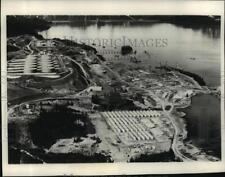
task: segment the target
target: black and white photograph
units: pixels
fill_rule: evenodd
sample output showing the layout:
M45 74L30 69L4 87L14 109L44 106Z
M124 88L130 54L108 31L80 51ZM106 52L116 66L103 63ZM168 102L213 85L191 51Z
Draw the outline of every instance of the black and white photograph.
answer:
M74 163L97 162L159 162L182 161L217 161L221 159L220 102L220 16L135 16L129 15L107 16L66 16L7 16L7 75L8 119L9 163Z
M5 18L6 30L6 91L7 121L7 161L8 165L41 164L120 164L175 163L182 164L186 162L192 163L201 162L217 163L223 161L223 150L222 141L224 125L223 114L224 91L223 82L224 72L221 43L224 39L222 28L224 17L216 14L184 14L154 15L150 13L142 15L129 13L113 14L104 13L100 14L71 14L66 12L62 14L7 14Z

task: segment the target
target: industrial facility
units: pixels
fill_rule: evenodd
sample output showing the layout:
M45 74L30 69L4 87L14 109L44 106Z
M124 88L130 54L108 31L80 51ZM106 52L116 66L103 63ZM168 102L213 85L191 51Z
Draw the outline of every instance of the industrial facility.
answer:
M161 115L161 111L154 111L150 110L144 111L145 110L141 111L112 111L102 112L101 115L105 118L107 123L120 138L125 144L133 144L143 142L151 142L160 141L160 136L163 136L163 130L160 129L159 126L162 126L162 122L160 121Z

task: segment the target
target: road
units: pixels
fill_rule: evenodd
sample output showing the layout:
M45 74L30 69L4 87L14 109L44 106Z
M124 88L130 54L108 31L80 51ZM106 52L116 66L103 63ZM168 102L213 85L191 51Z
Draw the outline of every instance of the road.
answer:
M82 74L86 77L84 78L88 78L89 77L87 73L81 65L81 64L77 62L69 57L64 57L67 59L73 62L79 67L82 72Z
M180 128L175 124L177 124L175 119L178 117L175 117L172 113L172 112L174 108L174 107L171 103L171 109L169 110L165 110L165 107L168 106L164 104L163 106L163 110L164 112L171 121L171 122L173 126L175 131L174 133L172 145L172 148L175 155L177 157L183 161L195 161L187 157L180 152L179 147L178 147L181 141L180 139L179 141L179 135L182 135L182 130L180 130ZM183 145L183 142L182 143Z
M30 56L31 55L35 52L30 48L30 46L32 42L31 40L27 46L27 48L30 52Z

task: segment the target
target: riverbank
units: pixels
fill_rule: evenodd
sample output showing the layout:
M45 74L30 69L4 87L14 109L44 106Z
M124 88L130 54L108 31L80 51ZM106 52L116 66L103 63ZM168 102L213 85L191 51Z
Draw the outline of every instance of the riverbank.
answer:
M181 73L182 74L184 74L192 78L201 86L206 86L206 84L203 78L196 74L188 71L186 71L182 69L176 68L169 66L161 66L156 68L160 69L164 69L168 71L177 71Z
M209 155L215 156L219 158L220 160L221 156L221 121L220 100L216 97L214 95L206 94L198 93L200 94L197 94L191 98L191 104L185 108L180 108L176 110L181 111L186 113L183 117L187 126L186 125L187 131L187 138L185 139L185 143L189 143L194 145L206 152Z

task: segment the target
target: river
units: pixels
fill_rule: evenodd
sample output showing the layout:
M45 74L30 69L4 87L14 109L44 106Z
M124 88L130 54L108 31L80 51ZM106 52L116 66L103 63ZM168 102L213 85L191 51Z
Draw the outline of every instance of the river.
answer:
M220 158L221 152L221 115L220 100L216 97L212 95L206 94L199 94L192 97L192 102L191 106L180 110L186 113L185 118L187 125L188 136L188 140L192 140L193 144L205 150L210 154L215 155Z
M136 57L142 61L143 65L147 65L156 66L160 64L167 64L171 66L178 66L188 71L201 75L209 86L220 86L220 31L218 28L206 27L184 27L173 24L156 22L129 24L131 23L107 23L103 25L100 25L96 23L79 24L68 22L62 23L53 23L52 27L47 30L40 33L46 38L62 38L71 39L79 42L83 42L96 48L99 53L109 60L113 60L124 57L120 53L121 45L131 45L136 52Z

